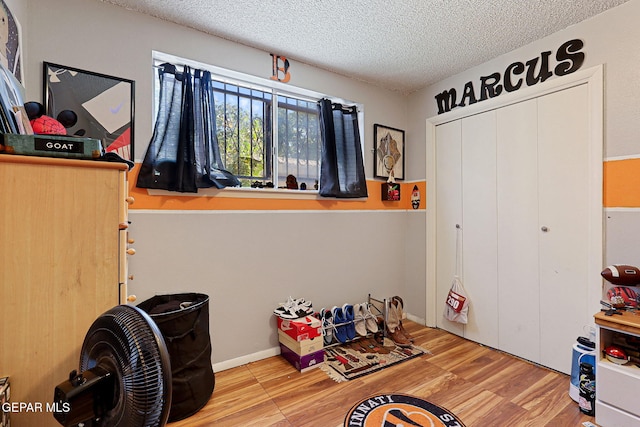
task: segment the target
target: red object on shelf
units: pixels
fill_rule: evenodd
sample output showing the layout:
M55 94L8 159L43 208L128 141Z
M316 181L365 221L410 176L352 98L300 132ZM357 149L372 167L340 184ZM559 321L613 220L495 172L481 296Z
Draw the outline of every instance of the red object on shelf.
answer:
M629 359L625 351L619 347L615 346L610 346L605 348L604 352L607 359L612 362L618 364L626 364L629 360Z

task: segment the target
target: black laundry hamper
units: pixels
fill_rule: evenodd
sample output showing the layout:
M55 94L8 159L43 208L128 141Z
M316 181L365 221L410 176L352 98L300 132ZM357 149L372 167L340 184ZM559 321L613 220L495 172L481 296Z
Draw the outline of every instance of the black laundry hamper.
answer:
M211 362L212 349L209 330L209 298L206 294L192 293L158 295L140 303L137 307L147 312L157 325L161 332L166 343L170 358L172 377L172 399L168 421L172 422L184 419L194 414L204 407L212 395L215 384L215 378Z

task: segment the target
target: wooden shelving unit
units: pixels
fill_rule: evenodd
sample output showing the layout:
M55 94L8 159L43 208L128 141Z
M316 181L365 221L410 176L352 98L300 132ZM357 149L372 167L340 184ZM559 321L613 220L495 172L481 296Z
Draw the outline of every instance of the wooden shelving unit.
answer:
M632 361L622 365L611 362L604 356L603 351L606 347L616 343L621 339L629 338L640 340L640 312L632 311L624 311L619 314L607 317L602 311L594 316L597 327L596 405L595 414L597 424L603 427L615 426L640 427L640 407L637 402L640 394L640 367Z

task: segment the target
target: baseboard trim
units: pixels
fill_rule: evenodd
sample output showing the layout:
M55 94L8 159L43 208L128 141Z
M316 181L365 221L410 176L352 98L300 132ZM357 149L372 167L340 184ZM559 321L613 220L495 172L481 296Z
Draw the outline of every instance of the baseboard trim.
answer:
M405 313L407 319L424 326L426 325L426 320L422 318L415 316L409 313Z
M273 347L271 348L254 353L242 356L217 363L213 363L213 368L214 372L217 372L226 370L247 364L253 362L264 359L274 356L280 355L280 347Z
M280 347L273 347L268 349L231 359L213 364L213 368L214 372L219 372L241 366L253 362L279 355L281 354ZM421 325L425 325L425 319L415 316L405 312L406 318Z

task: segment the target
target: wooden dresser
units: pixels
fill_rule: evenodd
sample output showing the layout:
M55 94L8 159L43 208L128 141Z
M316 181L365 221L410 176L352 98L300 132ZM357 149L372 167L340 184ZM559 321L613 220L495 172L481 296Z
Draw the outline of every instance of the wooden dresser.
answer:
M45 405L52 400L55 386L68 378L69 371L78 368L81 346L88 328L97 317L126 298L127 202L127 168L126 164L68 159L34 157L0 154L0 356L0 376L9 376L11 384L11 402L33 404L33 411L11 412L11 425L21 427L59 426Z

